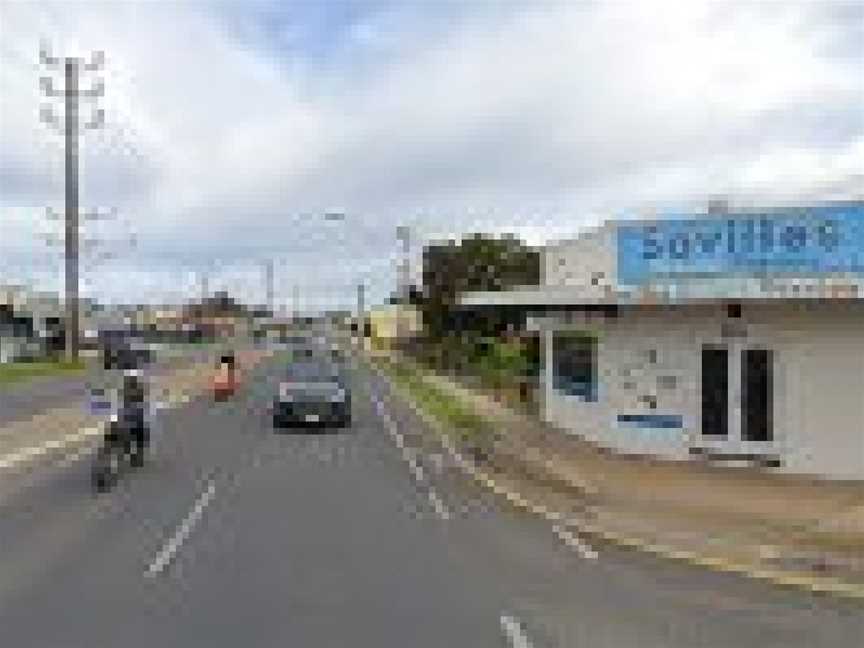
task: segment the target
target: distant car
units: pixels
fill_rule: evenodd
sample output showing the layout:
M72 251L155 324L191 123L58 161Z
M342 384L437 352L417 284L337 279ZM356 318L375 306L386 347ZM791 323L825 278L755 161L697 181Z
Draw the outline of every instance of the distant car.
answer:
M347 427L351 421L351 397L350 388L339 365L324 358L304 358L303 360L290 363L284 379L279 383L279 391L274 402L273 413L273 423L276 428L298 425L307 426L324 426Z
M308 335L298 334L288 334L284 333L280 336L279 340L281 343L291 345L297 345L308 344L309 340L310 339Z
M156 351L142 341L123 338L107 339L102 348L104 367L107 370L115 369L122 370L139 368L149 365L156 360Z

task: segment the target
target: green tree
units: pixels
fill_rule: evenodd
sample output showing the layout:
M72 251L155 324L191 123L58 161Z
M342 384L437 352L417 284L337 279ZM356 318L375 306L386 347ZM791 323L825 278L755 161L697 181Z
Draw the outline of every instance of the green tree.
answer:
M428 353L437 355L435 360L458 369L467 364L475 365L496 345L493 341L501 337L504 332L517 332L523 328L522 314L519 310L496 308L465 309L459 307L460 295L472 291L499 291L521 286L540 284L540 253L512 235L497 237L479 233L466 236L459 242L452 240L442 244L428 246L424 253L422 298L420 303Z

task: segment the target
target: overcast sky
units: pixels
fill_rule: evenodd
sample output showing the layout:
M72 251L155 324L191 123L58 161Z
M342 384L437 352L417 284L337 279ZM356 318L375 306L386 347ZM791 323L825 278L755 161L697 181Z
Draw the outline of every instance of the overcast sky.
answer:
M106 126L82 136L81 209L116 208L116 218L86 225L85 292L111 301L158 301L189 297L206 271L211 289L229 288L250 301L263 301L262 262L275 260L277 302L290 304L298 296L305 308L352 305L358 280L370 284L370 301L380 300L395 282L396 224L411 224L416 241L474 230L518 232L533 243L564 237L606 217L703 207L710 196L725 196L743 205L862 197L864 174L864 3L702 2L363 2L5 2L0 12L0 282L27 282L45 290L62 286L60 250L45 241L59 226L42 214L45 206L63 210L63 139L40 123L39 39L47 39L56 55L73 56L103 49L107 60L100 75L105 81ZM322 214L335 209L347 214L343 223L326 221Z

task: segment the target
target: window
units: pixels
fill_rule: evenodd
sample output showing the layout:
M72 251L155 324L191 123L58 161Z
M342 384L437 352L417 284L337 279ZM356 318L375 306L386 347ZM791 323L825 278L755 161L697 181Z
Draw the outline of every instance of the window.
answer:
M553 388L565 394L579 396L588 401L596 401L598 384L597 377L597 337L583 333L559 332L553 336Z

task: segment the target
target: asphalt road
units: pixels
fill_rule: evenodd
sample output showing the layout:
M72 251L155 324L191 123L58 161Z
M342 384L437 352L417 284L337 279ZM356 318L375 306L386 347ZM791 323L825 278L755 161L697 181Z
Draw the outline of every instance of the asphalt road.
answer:
M86 373L36 377L22 382L4 383L0 384L0 425L28 418L45 410L50 407L64 407L77 404L88 405L92 388L104 386L107 376L100 368ZM157 360L148 372L155 378L169 371L177 353L157 353ZM193 349L180 351L191 359L205 359L212 351L208 349Z
M358 368L353 371L355 423L351 429L329 434L273 433L267 412L278 378L277 364L261 367L234 402L215 405L204 398L162 415L149 464L126 477L115 491L98 497L89 490L87 454L43 462L26 474L0 475L0 644L19 647L182 646L341 646L492 647L509 646L640 647L847 647L859 645L864 631L861 606L702 571L600 546L595 559L564 544L546 522L511 510L465 480L441 454L414 454L422 424L407 405L391 398L384 382Z

